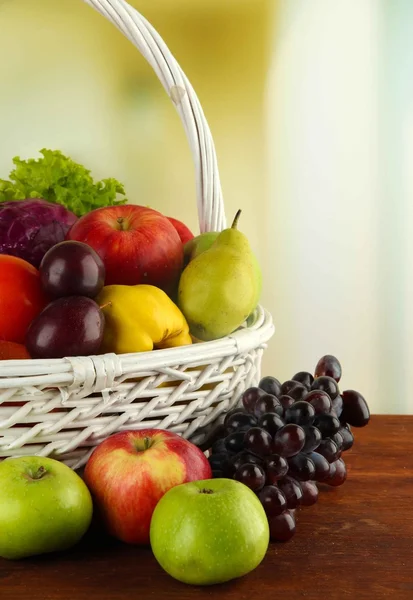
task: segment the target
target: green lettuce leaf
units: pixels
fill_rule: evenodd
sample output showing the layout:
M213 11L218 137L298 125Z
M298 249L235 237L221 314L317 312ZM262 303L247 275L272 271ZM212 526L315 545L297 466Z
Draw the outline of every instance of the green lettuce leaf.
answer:
M15 168L10 174L10 181L0 180L0 202L14 200L23 200L27 198L41 198L64 206L79 217L97 208L127 203L126 199L118 199L118 195L125 195L124 186L112 177L95 183L89 170L65 156L62 152L43 149L40 153L43 158L23 160L16 156L13 160Z

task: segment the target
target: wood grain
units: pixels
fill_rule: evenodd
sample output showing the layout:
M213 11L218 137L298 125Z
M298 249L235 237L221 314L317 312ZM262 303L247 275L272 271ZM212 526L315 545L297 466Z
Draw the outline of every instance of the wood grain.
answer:
M258 569L246 577L224 585L207 588L196 588L177 583L162 571L148 549L130 547L99 537L93 532L75 549L64 554L14 562L0 561L0 600L100 600L165 599L184 600L208 598L223 600L321 600L379 600L389 598L396 600L413 600L413 417L373 416L368 427L355 431L356 444L344 457L348 466L348 481L340 488L323 490L317 505L299 511L296 536L286 544L272 544L265 559Z

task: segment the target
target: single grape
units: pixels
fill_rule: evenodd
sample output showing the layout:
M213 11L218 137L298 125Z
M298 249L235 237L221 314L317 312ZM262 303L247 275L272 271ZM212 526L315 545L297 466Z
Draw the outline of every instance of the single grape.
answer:
M211 448L211 454L227 453L226 452L225 438L222 438L215 441Z
M234 456L230 458L229 464L230 466L229 472L233 474L239 468L246 464L257 464L263 466L265 462L261 458L244 450Z
M31 357L43 359L63 358L70 356L88 356L98 354L103 340L105 320L104 315L95 301L87 297L81 296L71 296L57 299L46 306L42 312L31 322L26 335L25 345Z
M267 485L258 493L258 497L269 519L282 513L287 507L287 501L285 496L281 490L277 487L273 485Z
M272 449L272 437L269 432L259 427L254 427L245 433L244 440L244 445L246 449L260 456L265 456L270 454Z
M315 377L326 376L333 378L337 383L341 380L342 370L340 363L337 358L331 355L325 355L319 360L315 369Z
M225 427L229 419L235 414L240 414L238 413L245 414L245 411L243 407L238 405L238 406L235 407L229 410L225 415L224 421L223 423L224 427Z
M284 395L290 395L289 392L292 389L297 385L297 382L293 380L288 380L284 382L281 387L281 394Z
M305 396L304 400L308 402L312 405L314 409L316 414L329 413L332 407L332 402L328 394L326 392L315 390L310 392Z
M330 439L336 444L338 449L341 451L343 451L344 441L343 437L340 432L341 431L337 431L334 435L330 436Z
M256 464L248 463L238 468L234 475L234 479L241 482L255 492L257 492L263 488L265 484L265 473L262 467Z
M332 403L332 411L336 416L340 418L343 408L343 399L341 395L339 394L334 400Z
M317 502L318 498L318 487L314 481L304 481L300 483L302 489L303 495L301 503L302 506L312 506Z
M287 460L283 457L277 454L271 454L265 461L264 467L266 474L266 484L275 484L278 480L282 478L287 474L289 469Z
M339 459L341 455L341 451L338 449L336 445L331 439L327 438L323 439L317 449L317 453L318 453L325 457L329 463L331 463Z
M258 387L266 393L273 395L277 397L281 394L281 384L278 379L270 376L262 378L260 382Z
M102 290L105 280L105 267L101 258L94 249L84 243L77 241L63 241L50 248L43 258L39 268L40 277L43 288L48 295L56 297L82 296L94 299Z
M339 429L339 432L343 439L343 445L342 450L345 451L349 450L353 445L354 443L354 437L349 427L344 425Z
M341 421L349 424L355 427L363 427L368 424L370 417L370 412L367 403L364 398L359 392L352 390L347 390L342 393L343 401L343 410L340 417Z
M242 403L247 412L251 413L255 412L254 411L255 404L258 399L264 392L257 387L250 387L243 393L242 398Z
M312 405L304 400L301 400L296 402L285 411L285 421L288 423L293 423L298 424L304 427L312 424L315 416L315 411Z
M269 394L265 394L257 400L254 409L254 413L256 417L260 417L266 413L275 413L282 416L284 411L282 406L279 401L276 397Z
M288 395L294 399L295 401L299 401L301 400L307 395L308 391L307 387L302 384L296 381L296 385L289 390Z
M319 445L322 439L321 433L316 427L312 426L304 427L305 435L306 435L305 444L302 450L303 453L309 453L314 451Z
M233 433L239 431L246 431L257 424L257 419L252 415L245 412L236 412L226 419L225 426L226 431L228 434Z
M286 542L290 540L293 536L295 532L296 527L295 518L291 511L287 510L277 516L273 517L269 519L270 537L272 541L282 542Z
M222 452L218 454L211 454L208 458L208 460L210 464L212 470L217 470L224 471L227 467L230 458L227 452Z
M264 413L258 422L258 426L264 429L269 432L273 437L278 430L282 428L285 424L284 420L277 414L273 413Z
M301 453L293 457L288 460L289 474L300 481L308 481L314 479L316 471L315 466L312 460L305 454Z
M335 399L339 393L338 383L331 377L323 376L319 376L321 377L316 378L313 383L311 387L312 390L317 390L326 392L329 396L331 400Z
M278 398L280 402L280 403L284 410L284 414L289 407L293 405L295 401L291 396L286 395L282 395Z
M292 380L300 383L305 386L309 391L314 380L314 378L311 373L303 371L296 373L292 378Z
M302 451L305 443L305 431L301 426L291 423L278 430L274 437L273 450L276 453L287 458L291 457Z
M330 464L325 457L317 452L313 452L309 454L309 458L311 459L314 464L315 468L315 472L314 479L319 482L324 481L329 475L330 468Z
M331 414L318 414L314 421L314 426L318 428L321 432L323 439L334 435L339 429L341 424L338 418Z
M278 484L279 489L283 492L286 498L287 502L287 508L295 509L301 504L301 500L303 495L301 487L298 481L290 476L287 476L279 481Z
M237 453L241 452L244 448L244 441L245 431L235 431L227 436L225 439L226 450L233 453Z
M347 477L347 473L346 466L343 460L339 459L330 465L330 470L328 478L325 481L325 483L331 486L336 487L342 485L346 481Z

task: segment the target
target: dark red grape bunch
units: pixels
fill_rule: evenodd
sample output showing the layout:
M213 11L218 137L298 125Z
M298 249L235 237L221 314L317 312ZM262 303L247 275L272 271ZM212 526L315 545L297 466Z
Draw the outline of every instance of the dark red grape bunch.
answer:
M346 466L342 458L343 453L351 448L354 442L352 427L362 427L368 424L370 416L367 403L359 392L348 390L341 393L338 386L342 372L340 362L333 355L326 355L318 361L314 374L302 370L284 383L273 377L263 377L257 387L249 387L243 394L238 405L227 414L224 421L224 436L217 440L211 448L209 459L215 477L231 477L243 483L256 493L263 506L268 518L272 541L286 542L294 535L296 526L296 509L303 506L311 506L317 502L320 484L326 484L333 487L342 485L347 477Z

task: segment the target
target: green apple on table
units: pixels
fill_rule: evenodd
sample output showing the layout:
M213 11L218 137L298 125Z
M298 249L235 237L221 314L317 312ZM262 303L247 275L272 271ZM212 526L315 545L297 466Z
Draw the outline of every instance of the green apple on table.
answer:
M169 575L182 582L194 585L210 585L225 582L245 575L257 567L265 556L269 542L269 527L267 517L261 504L256 495L246 486L238 481L222 478L187 483L176 486L167 492L158 503L153 514L150 530L151 547L155 557L161 566Z
M37 456L30 457L9 458L0 463L0 557L8 559L19 559L35 555L64 550L72 547L83 537L91 523L93 508L90 492L83 481L74 471L64 464L53 459Z

